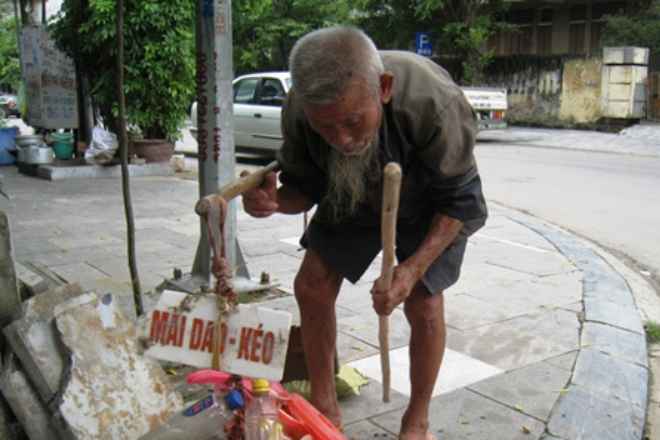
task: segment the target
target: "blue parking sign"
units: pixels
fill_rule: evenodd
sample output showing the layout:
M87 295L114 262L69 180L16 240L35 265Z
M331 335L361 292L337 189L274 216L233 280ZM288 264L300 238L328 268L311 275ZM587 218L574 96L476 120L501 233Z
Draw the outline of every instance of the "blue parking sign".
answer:
M434 46L429 33L423 32L416 32L415 43L415 53L427 57L432 57L434 50Z

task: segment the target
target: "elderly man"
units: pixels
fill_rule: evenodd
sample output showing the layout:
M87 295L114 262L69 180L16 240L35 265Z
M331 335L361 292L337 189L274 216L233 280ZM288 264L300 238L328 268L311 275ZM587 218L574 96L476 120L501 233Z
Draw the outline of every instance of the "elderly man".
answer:
M285 101L282 114L283 145L277 156L282 170L278 189L275 174L268 175L261 187L243 195L244 210L257 218L277 213L302 213L316 206L316 211L300 243L307 249L293 288L300 310L304 349L310 374L312 403L338 427L342 422L334 384L334 358L336 338L335 302L344 278L354 283L362 276L380 250L380 227L384 164L391 161L399 163L403 171L397 231L397 260L389 292L372 289L373 306L378 315L389 315L401 302L411 329L410 346L411 398L400 425L400 440L434 439L428 432L430 399L443 357L446 336L442 292L458 279L468 236L484 224L487 212L473 154L477 125L475 114L463 94L441 66L407 51L378 51L370 38L358 29L340 26L315 31L298 40L289 59L293 86Z

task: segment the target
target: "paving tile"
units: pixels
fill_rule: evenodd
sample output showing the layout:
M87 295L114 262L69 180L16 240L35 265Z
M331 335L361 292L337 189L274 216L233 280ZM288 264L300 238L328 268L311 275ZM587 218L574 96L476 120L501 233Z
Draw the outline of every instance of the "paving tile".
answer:
M595 322L612 326L640 334L646 334L638 312L636 308L625 307L609 301L595 298L585 298L584 302L585 306L584 317L586 321Z
M492 377L468 386L470 390L487 397L508 407L518 408L521 412L543 421L547 420L556 402L560 396L559 390L565 389L571 377L571 372L543 362L535 364Z
M577 350L568 353L544 360L549 364L563 369L572 373L579 351Z
M584 281L584 289L583 294L585 298L597 298L605 300L628 307L635 307L635 299L628 288L623 289L606 284L593 281Z
M436 435L440 439L455 440L462 439L515 440L528 440L537 438L545 431L543 423L516 410L502 405L468 390L463 389L443 395L433 399L430 410L431 417L429 433ZM391 432L398 432L399 421L403 410L372 418L373 422ZM523 432L525 426L530 430L531 434Z
M524 311L507 308L505 304L497 304L474 297L469 294L452 294L450 293L445 295L445 315L446 325L453 328L466 331L481 328L481 327L508 320L521 315ZM491 289L494 295L497 295L495 289Z
M582 300L582 291L581 276L579 272L573 272L568 274L547 276L530 278L492 287L492 288L470 291L469 296L481 299L497 306L505 305L508 310L517 314L538 310L540 308L551 308Z
M509 283L513 281L532 278L534 275L484 262L482 263L470 264L466 260L462 267L461 277L456 284L450 287L447 292L461 293L489 288L493 286Z
M484 235L487 239L469 248L466 254L466 263L468 264L472 261L485 261L492 264L540 276L557 274L575 270L574 266L570 265L566 258L558 252L516 241L511 238L499 237Z
M647 386L649 379L649 373L646 367L639 366L600 352L596 347L582 349L578 357L571 382L580 386L591 389L593 393L605 400L613 400L629 402L631 406L645 407L648 398L647 393Z
M594 348L598 350L629 362L644 366L648 366L648 356L645 335L642 335L602 324L586 322L583 327L581 343L583 348Z
M594 390L577 385L573 385L568 392L564 394L550 420L547 428L549 433L561 439L576 439L580 438L589 439L607 440L640 439L644 425L645 413L643 408L632 406L627 402L614 399L607 400Z
M391 415L397 420L394 428L384 431L392 434L398 433L398 423L400 420L400 414L407 405L409 401L408 397L399 393L394 389L391 390L391 401L387 403L382 402L382 388L380 384L372 382L361 388L359 395L353 396L346 396L339 399L339 404L342 415L344 425L349 426L355 423L366 421L375 416L386 413ZM359 436L355 440L363 440Z
M101 246L110 243L120 243L121 240L108 235L101 231L95 233L83 234L77 234L71 237L56 237L49 239L50 242L61 248L71 250L71 249Z
M102 272L87 263L72 263L58 266L49 266L52 270L56 271L56 273L70 283L73 282L78 282L84 285L85 282L99 278L108 277L108 272Z
M390 433L374 424L368 421L361 421L345 426L342 432L349 439L391 440L397 440L398 438L396 434Z
M553 341L526 333L505 325L506 324L497 324L486 325L472 330L451 335L448 339L448 347L474 358L507 371L529 365L570 352L571 348Z
M577 313L560 308L539 308L533 313L523 315L506 321L506 326L514 328L522 332L534 335L534 336L544 338L575 350L580 349L580 335L581 325Z
M441 370L433 390L433 396L444 394L496 375L501 374L503 370L446 348ZM403 395L410 396L409 370L410 366L407 346L390 351L391 387ZM380 356L373 356L349 363L375 382L382 383L381 363Z
M358 340L376 347L379 347L379 316L374 312L370 313L353 314L347 317L339 318L337 324L338 330ZM410 334L410 328L402 310L397 309L390 315L388 320L389 328L389 341L390 349L394 349L409 344Z

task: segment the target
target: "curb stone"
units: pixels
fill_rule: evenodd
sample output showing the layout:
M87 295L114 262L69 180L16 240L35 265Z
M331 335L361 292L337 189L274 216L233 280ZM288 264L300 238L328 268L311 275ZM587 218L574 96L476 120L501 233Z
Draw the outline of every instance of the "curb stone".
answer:
M576 361L568 392L562 395L548 421L545 440L573 440L577 438L610 439L642 439L647 409L649 380L649 361L645 333L636 306L633 294L627 282L615 269L596 253L562 232L518 211L510 211L507 216L540 234L550 242L583 272L583 291L584 319L581 331L581 346ZM619 314L622 307L630 312L624 318ZM616 304L620 307L609 307Z

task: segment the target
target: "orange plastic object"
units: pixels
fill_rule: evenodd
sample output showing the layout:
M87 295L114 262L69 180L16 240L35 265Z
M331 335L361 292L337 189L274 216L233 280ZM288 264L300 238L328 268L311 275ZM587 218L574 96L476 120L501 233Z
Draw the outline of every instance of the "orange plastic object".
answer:
M302 439L306 435L313 435L312 431L302 422L297 420L283 409L279 407L278 412L279 418L283 425L284 429L284 433L289 437L294 440L298 440Z
M315 440L346 440L346 438L333 424L306 400L300 395L294 393L288 395L285 406L286 412L293 418L304 425Z

